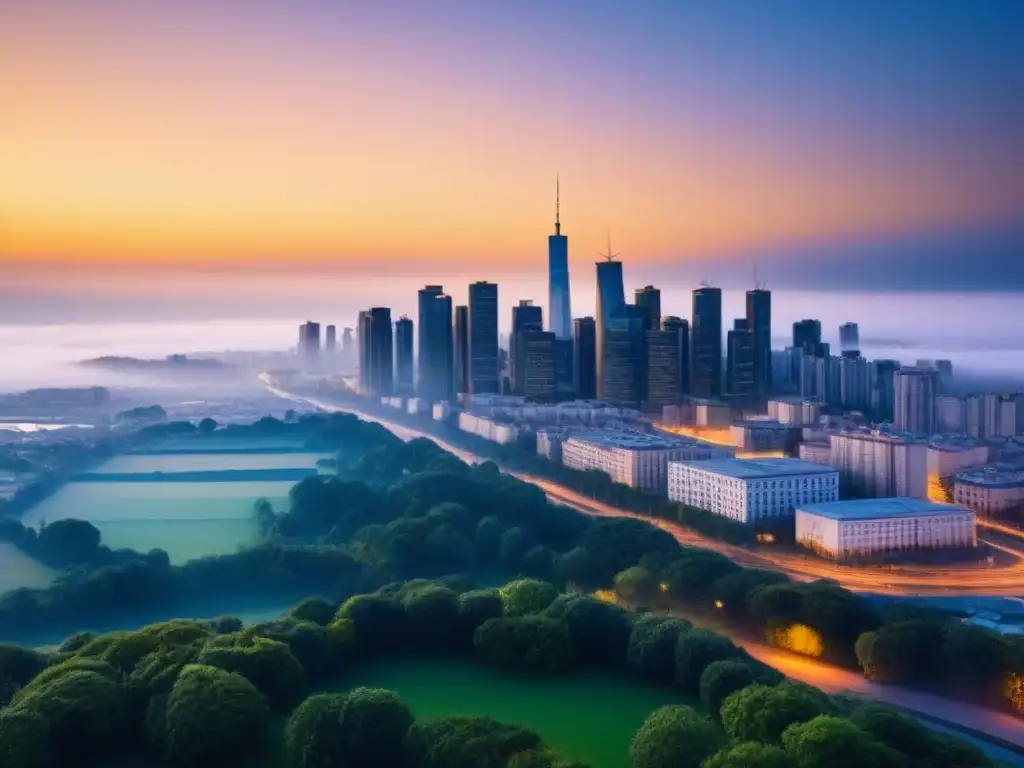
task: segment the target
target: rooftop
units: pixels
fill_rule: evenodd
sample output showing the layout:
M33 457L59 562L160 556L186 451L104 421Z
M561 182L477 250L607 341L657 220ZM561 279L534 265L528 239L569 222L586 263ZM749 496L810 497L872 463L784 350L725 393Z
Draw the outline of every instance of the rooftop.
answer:
M1024 486L1024 468L999 464L970 469L956 474L955 479L956 483L993 488L1006 488Z
M631 450L663 450L693 446L703 446L721 448L697 439L675 435L660 435L614 430L601 430L594 429L573 431L569 439L589 443L597 444L603 447L616 448Z
M757 459L727 459L686 462L689 466L738 479L773 478L800 475L833 473L837 471L832 467L799 459L787 458L761 458Z
M797 512L804 512L836 520L846 521L867 520L917 515L952 513L962 513L966 511L963 507L914 498L904 497L894 498L857 499L797 506Z

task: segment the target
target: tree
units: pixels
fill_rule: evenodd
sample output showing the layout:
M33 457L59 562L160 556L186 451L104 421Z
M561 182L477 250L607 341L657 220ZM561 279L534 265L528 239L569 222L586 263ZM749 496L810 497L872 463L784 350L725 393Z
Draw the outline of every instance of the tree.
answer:
M593 554L584 547L576 547L559 557L555 564L555 574L564 584L577 586L584 589L593 588L601 585L602 567Z
M489 619L501 617L502 613L502 602L498 590L492 589L468 591L459 596L458 607L458 616L460 636L466 644L471 643L475 629Z
M784 730L793 723L805 722L824 712L832 711L832 707L827 697L822 693L805 685L786 680L777 686L751 685L727 697L723 702L720 713L723 725L730 737L737 741L757 741L765 743L778 743Z
M270 713L266 702L257 689L242 676L209 666L191 665L184 668L167 699L163 717L163 738L167 759L174 764L197 766L236 762L259 754L270 723Z
M101 538L99 530L87 521L75 519L66 519L56 521L43 527L39 532L37 539L38 558L45 564L55 568L62 568L95 560L97 556Z
M929 619L912 619L910 620L885 624L876 631L865 633L858 638L854 648L857 659L866 677L876 682L891 683L920 683L941 679L941 655L945 638L945 629L943 625Z
M47 666L47 659L40 653L23 647L9 644L0 644L0 707L6 704L15 693L27 684Z
M580 541L580 545L591 553L601 569L601 583L609 583L617 573L638 563L645 555L660 552L676 555L679 551L679 545L672 535L643 521L626 518L601 520L590 527Z
M550 605L558 595L557 590L550 583L530 578L514 580L500 588L499 593L502 602L503 614L507 616L520 616L530 613L540 612Z
M581 663L593 663L605 666L621 667L625 662L632 625L631 616L618 606L606 603L587 596L573 595L562 595L545 610L544 615L565 621L572 639L576 657Z
M492 665L521 671L545 674L556 674L565 672L572 668L575 662L572 640L566 622L535 615L526 615L500 618L488 620L478 627L474 635L474 646L481 657Z
M781 748L756 742L743 742L732 747L717 753L703 763L702 768L797 768L792 758Z
M8 768L45 768L55 764L53 752L56 745L51 744L46 720L37 714L7 709L0 709L0 764Z
M919 721L893 708L873 703L869 703L857 707L850 712L849 720L876 740L904 754L923 765L941 766L937 753L938 745L934 738L934 732Z
M516 754L527 751L544 749L540 735L519 726L505 725L489 718L459 715L443 717L429 722L416 722L410 730L408 737L410 764L422 768L507 768L508 761Z
M713 582L738 571L739 567L721 554L707 550L684 548L662 571L662 581L666 584L668 597L675 602L695 602L706 599Z
M364 594L352 597L345 601L339 609L337 617L351 620L355 626L358 645L361 651L369 653L377 652L400 646L406 640L405 631L407 624L405 612L395 600L377 595Z
M804 593L800 617L801 622L816 630L823 640L826 656L844 662L854 660L854 644L861 633L877 628L881 620L878 613L866 599L829 582L817 582L799 587Z
M976 696L988 693L993 699L998 693L1009 667L1009 650L1006 642L1000 635L982 628L965 624L953 624L946 629L944 642L941 652L940 669L948 686L959 692L968 692Z
M9 709L15 713L37 718L44 724L48 741L55 750L56 764L65 765L88 756L98 756L115 751L123 735L128 718L126 697L123 689L112 677L89 670L83 666L68 665L59 674L41 675L14 698ZM35 726L36 720L24 721Z
M701 677L707 666L713 662L744 657L745 653L738 648L727 638L702 628L693 627L679 634L675 649L675 679L678 685L690 695L698 694Z
M879 742L848 720L828 715L820 715L806 722L795 723L786 728L782 735L782 742L785 750L794 760L798 768L819 768L824 765L833 768L898 768L905 764L905 756Z
M260 693L264 695L274 710L286 712L302 699L306 686L306 679L301 666L286 644L262 637L252 637L243 633L239 635L219 636L201 651L196 664L214 667L241 675L254 685Z
M698 768L703 760L722 746L725 740L718 728L708 719L700 715L690 707L679 705L671 705L657 709L649 715L632 740L629 750L631 768Z
M203 435L211 435L219 426L216 420L207 416L198 423L198 432Z
M345 744L342 737L341 718L347 695L324 693L310 696L297 707L287 721L284 736L285 752L289 765L295 768L334 768L345 765Z
M502 537L505 531L505 527L497 517L489 516L480 519L476 525L474 539L478 554L483 562L495 562L501 555Z
M617 593L627 604L637 607L648 607L653 604L659 594L659 583L653 574L647 569L640 566L633 566L618 573L614 579L614 585Z
M507 529L501 536L500 547L500 559L507 567L518 567L521 563L530 545L526 536L520 527L516 526Z
M414 591L406 596L402 602L408 621L409 629L425 647L445 647L451 644L457 630L459 619L459 596L452 590L436 583Z
M654 616L644 616L634 622L629 639L627 651L627 664L633 671L650 680L664 683L674 680L675 656L676 643L680 633L688 630L691 626L688 622L678 619L670 619Z
M400 765L405 751L405 738L414 719L407 705L392 691L382 689L359 687L350 692L342 707L340 727L340 735L344 745L345 767L350 768L375 768L382 765Z
M713 661L707 665L700 677L699 684L700 699L711 713L718 715L723 701L730 695L754 683L755 679L754 671L746 661L733 658Z
M755 589L750 595L747 602L748 613L757 625L761 627L773 627L794 624L800 620L803 595L794 585L786 583L769 584L769 585Z
M290 609L288 615L299 621L308 621L321 626L327 626L333 619L337 609L337 605L321 597L308 597Z
M743 568L743 569L717 579L711 584L709 597L719 603L726 614L734 618L743 618L747 616L747 603L750 596L759 588L773 584L789 582L787 577L777 572L753 568Z

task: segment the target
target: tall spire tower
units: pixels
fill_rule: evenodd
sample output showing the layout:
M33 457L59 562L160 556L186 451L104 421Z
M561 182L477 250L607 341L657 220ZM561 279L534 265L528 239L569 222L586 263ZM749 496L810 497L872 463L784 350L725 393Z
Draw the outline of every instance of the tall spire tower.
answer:
M572 321L570 301L570 287L567 254L567 237L561 234L560 219L560 179L556 174L556 212L554 234L549 235L549 294L548 327L558 339L572 339Z

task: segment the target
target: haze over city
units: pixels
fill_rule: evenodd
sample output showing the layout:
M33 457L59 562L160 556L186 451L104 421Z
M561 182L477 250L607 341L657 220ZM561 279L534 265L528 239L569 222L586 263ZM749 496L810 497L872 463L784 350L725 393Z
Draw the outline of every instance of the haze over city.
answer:
M4 768L232 768L998 768L1024 764L1024 3L1006 0L627 3L621 0L373 2L0 0L0 666L0 761Z

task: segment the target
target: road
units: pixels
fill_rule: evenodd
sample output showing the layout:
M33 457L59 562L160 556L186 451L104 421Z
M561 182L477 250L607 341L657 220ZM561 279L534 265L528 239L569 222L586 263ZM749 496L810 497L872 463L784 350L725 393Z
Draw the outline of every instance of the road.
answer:
M920 691L896 686L883 686L870 682L858 673L743 638L733 637L735 641L754 656L788 676L832 693L847 692L863 695L955 726L969 729L1024 748L1024 722L1014 716ZM743 564L780 570L798 578L837 578L832 573L841 573L844 577L835 579L849 588L851 582L845 574L855 569L823 565L820 576L813 575L809 563L792 573L785 567L780 567L777 556L759 556L745 549L711 540L666 521L653 520L585 498L576 493L539 478L513 472L517 477L540 486L551 500L571 507L586 514L605 517L633 517L648 521L669 532L682 543L716 550ZM456 447L436 437L354 409L310 397L293 395L264 382L270 391L284 398L308 404L325 411L353 413L366 420L377 422L404 440L427 437L468 463L481 463L484 458ZM935 594L923 581L924 571L915 583L908 575L907 592L888 592L888 594ZM854 582L861 588L877 592L870 577ZM884 580L895 581L895 575L884 573ZM958 594L965 592L951 581Z

